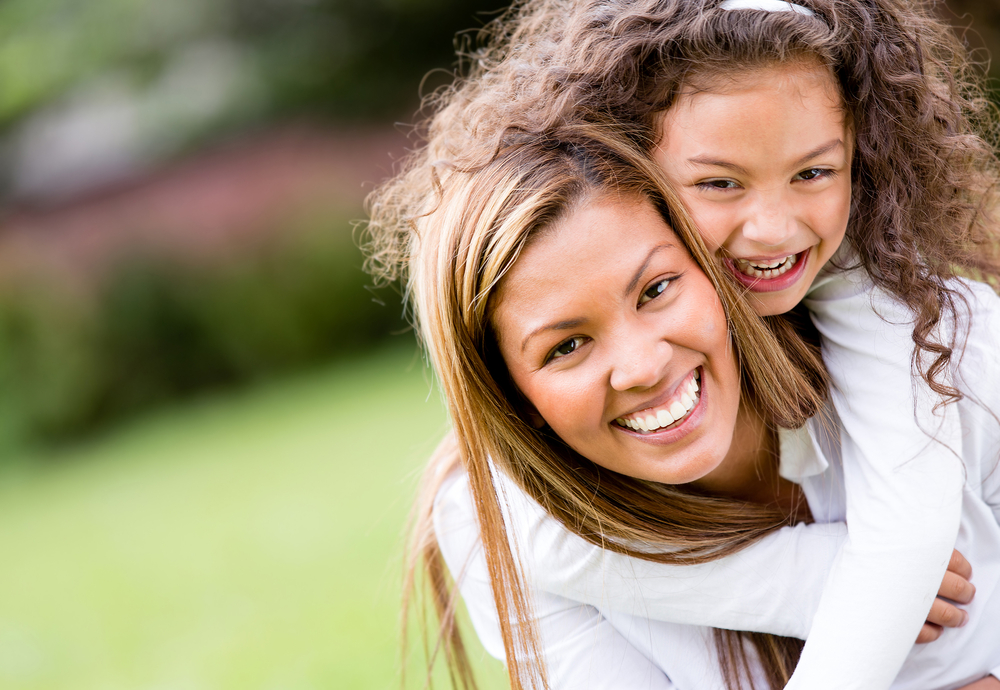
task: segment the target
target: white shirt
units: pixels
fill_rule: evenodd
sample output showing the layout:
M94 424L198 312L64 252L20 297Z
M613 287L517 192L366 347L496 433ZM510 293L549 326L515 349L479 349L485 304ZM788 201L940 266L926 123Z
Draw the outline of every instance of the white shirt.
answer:
M708 630L690 625L745 629L811 638L795 678L806 687L880 687L896 675L900 646L907 665L893 687L956 687L999 667L1000 597L991 597L1000 569L1000 535L992 512L999 472L990 473L1000 453L1000 424L974 400L1000 411L996 343L1000 342L1000 303L985 286L973 286L973 329L960 365L956 360L956 383L970 396L938 418L930 414L931 400L914 393L909 374L910 328L892 303L872 305L865 283L841 277L818 281L809 295L836 390L833 397L841 428L841 442L826 437L813 421L804 431L782 433L782 475L801 483L817 520L847 518L852 527L849 539L838 524L788 527L734 556L698 566L672 567L630 559L596 548L566 531L508 482L504 482L511 533L530 581L536 589L535 603L554 687L671 687L666 677L681 688L722 687ZM944 570L953 542L946 514L953 504L962 507L959 547L972 561L977 589L969 627L947 631L938 642L909 651ZM476 546L475 524L462 480L456 479L441 491L434 517L445 557L454 571ZM502 656L488 580L474 558L460 584L475 625L490 652ZM884 530L878 520L898 521L903 514L914 528ZM944 541L944 563L926 557ZM606 673L616 658L627 677ZM883 462L862 461L862 445ZM929 445L924 428L947 443ZM962 465L950 449L960 454L968 473L961 491ZM928 530L932 548L920 549ZM900 624L892 610L904 607ZM894 321L881 321L874 307Z

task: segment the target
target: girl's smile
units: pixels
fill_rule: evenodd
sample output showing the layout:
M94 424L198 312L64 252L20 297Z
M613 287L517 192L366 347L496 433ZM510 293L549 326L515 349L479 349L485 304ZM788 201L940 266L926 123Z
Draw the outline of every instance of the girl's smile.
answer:
M492 321L501 353L514 382L529 404L528 415L545 424L579 454L606 468L635 477L672 484L688 483L712 476L729 456L740 407L740 382L730 345L726 317L714 287L652 205L633 198L603 196L583 201L532 239L501 283Z
M836 83L827 68L806 62L769 67L736 75L731 81L716 77L706 88L691 88L680 94L661 119L661 140L653 155L672 181L709 246L718 253L735 277L753 293L754 307L766 316L786 312L800 302L817 274L843 241L851 207L851 163L853 139Z

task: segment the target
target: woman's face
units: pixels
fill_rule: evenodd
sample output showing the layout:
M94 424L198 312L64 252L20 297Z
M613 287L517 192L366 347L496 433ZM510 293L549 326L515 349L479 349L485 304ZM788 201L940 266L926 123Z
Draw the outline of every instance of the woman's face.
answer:
M797 62L740 74L731 80L712 80L707 90L692 89L681 95L660 121L661 140L653 155L673 183L709 247L720 254L729 270L749 289L754 307L762 316L783 313L795 306L803 297L820 269L832 256L844 238L850 211L853 138L835 80L828 69L808 62Z
M675 485L695 481L716 471L729 454L740 403L739 378L729 342L726 316L713 286L650 202L622 196L601 196L581 203L546 229L528 245L501 284L493 319L501 352L515 384L529 402L538 425L546 424L579 454L604 467L626 475Z

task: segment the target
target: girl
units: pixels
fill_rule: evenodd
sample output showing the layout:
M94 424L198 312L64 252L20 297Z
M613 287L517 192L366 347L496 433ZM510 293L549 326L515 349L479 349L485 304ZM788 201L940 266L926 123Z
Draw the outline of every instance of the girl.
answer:
M554 0L527 4L513 22L501 25L496 43L481 56L479 71L447 99L431 125L431 141L399 187L426 194L412 176L431 178L422 162L461 156L477 140L489 140L513 125L536 129L567 118L593 120L606 116L661 163L722 263L750 291L761 314L786 312L813 288L805 302L822 336L823 353L833 381L831 396L841 423L851 531L829 580L792 686L886 688L906 655L945 566L959 523L962 469L954 460L963 445L956 407L943 404L961 397L948 376L955 336L948 331L963 301L945 279L959 270L995 280L998 274L993 227L988 221L995 175L990 147L972 133L969 116L977 110L965 77L966 63L946 28L915 7L887 0L790 3L699 0L579 3ZM575 566L584 553L568 550L558 562L549 553L528 553L540 562L537 586L559 595L612 589L603 570ZM677 592L667 590L653 597L666 618L678 612ZM558 527L539 523L527 550ZM394 226L392 209L376 208L375 221ZM859 631L854 622L876 609L879 618ZM659 421L647 415L633 421L646 431ZM762 105L784 105L761 118ZM919 385L911 383L911 357ZM790 632L780 625L765 632Z
M581 535L600 534L613 550L668 562L699 563L722 557L771 532L801 507L801 493L776 473L776 424L797 425L821 404L823 373L812 352L787 331L778 331L783 346L749 313L680 214L668 215L671 202L650 165L606 140L594 144L572 131L540 140L517 136L482 165L441 171L442 200L416 223L409 266L411 291L422 333L445 392L468 478L448 478L435 514L443 548L461 583L473 617L490 650L498 653L492 628L526 622L520 575L509 548L505 526L517 531L516 497L505 511L496 495L510 492L511 477L552 514L561 515ZM566 685L567 660L578 661L583 653L606 654L613 643L629 663L623 685L614 667L595 665L613 676L576 675L584 687L632 687L640 678L670 688L660 669L680 679L678 687L719 687L725 670L734 684L744 667L749 678L779 688L795 656L793 641L752 637L755 653L722 635L719 666L699 634L652 632L649 652L625 643L597 617L582 634L578 629L589 613L578 605L552 607L552 597L537 600L542 646L562 645L557 653L546 655L557 688ZM1000 530L986 500L996 503L997 481L986 492L977 487L982 461L993 462L1000 447L1000 428L979 424L975 452L966 450L971 480L962 525L985 557L1000 555ZM1000 661L1000 593L989 592L980 616L964 632L962 661L950 663L955 647L946 648L920 671L934 670L945 685ZM521 628L519 636L503 636L514 686L532 685L532 633ZM683 406L679 418L653 439L627 428L640 411L663 404ZM828 475L807 490L810 507L821 509L839 480ZM433 493L458 458L443 453L428 474ZM472 539L481 531L484 557L464 573L470 520ZM485 571L497 596L491 619L480 588ZM837 446L819 423L808 428L827 453ZM658 639L685 645L655 658L658 668L649 663ZM438 588L439 608L449 611L455 601ZM716 289L725 298L731 331ZM424 546L437 562L433 540Z

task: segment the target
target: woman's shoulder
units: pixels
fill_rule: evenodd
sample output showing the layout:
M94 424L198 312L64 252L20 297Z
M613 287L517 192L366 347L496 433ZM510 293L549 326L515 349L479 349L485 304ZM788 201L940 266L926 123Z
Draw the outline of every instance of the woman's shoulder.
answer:
M474 518L474 511L467 473L461 466L455 466L441 482L435 495L433 503L433 513L435 528L438 532L444 524L459 518Z

